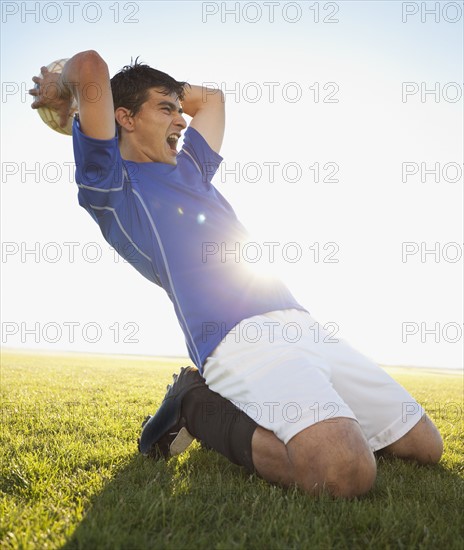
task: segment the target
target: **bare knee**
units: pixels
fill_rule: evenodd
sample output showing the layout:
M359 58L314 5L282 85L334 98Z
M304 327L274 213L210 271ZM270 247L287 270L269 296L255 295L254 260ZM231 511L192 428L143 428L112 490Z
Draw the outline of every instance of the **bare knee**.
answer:
M324 490L337 497L350 498L366 494L373 486L376 478L376 464L375 459L357 422L351 419L340 418L317 423L294 437L287 446L296 484L310 494L319 494Z
M394 443L382 449L382 453L391 455L409 460L413 460L424 465L438 463L443 453L443 440L438 430L428 416L424 415L420 421L406 434Z
M345 456L343 460L337 461L332 465L333 471L326 485L326 490L335 497L351 498L364 495L370 491L374 485L376 477L376 463L372 454L365 453L362 451L351 456Z

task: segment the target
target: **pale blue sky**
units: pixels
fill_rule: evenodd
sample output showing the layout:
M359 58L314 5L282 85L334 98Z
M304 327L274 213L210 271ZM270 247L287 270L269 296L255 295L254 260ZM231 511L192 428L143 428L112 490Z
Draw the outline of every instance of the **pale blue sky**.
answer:
M401 262L402 242L434 244L460 243L462 253L462 167L460 181L421 182L418 176L403 183L400 170L404 161L462 165L463 135L463 102L450 102L452 88L446 84L457 83L462 94L463 70L463 22L432 21L420 23L420 13L402 23L402 2L319 2L321 19L329 13L329 4L338 6L338 23L314 23L313 2L300 2L301 20L292 24L283 19L284 1L276 7L273 24L265 16L255 23L248 23L241 12L238 24L229 16L224 24L220 18L221 3L216 3L219 13L201 21L206 2L119 2L119 20L131 15L138 23L116 23L114 2L98 2L102 17L98 23L85 22L81 4L76 8L74 23L67 21L67 8L58 23L47 23L42 12L21 22L21 9L32 2L3 2L18 14L2 13L2 240L28 249L37 241L42 252L48 243L58 242L65 258L55 263L44 260L20 262L19 254L2 258L2 321L15 324L78 323L75 342L64 336L54 344L41 337L38 344L26 335L21 342L21 331L3 340L4 345L124 353L185 354L182 335L165 293L146 281L129 266L116 261L91 218L77 205L76 190L69 177L69 163L73 162L71 139L51 132L30 108L25 92L41 65L86 49L96 49L106 60L112 74L138 54L147 63L191 83L213 82L239 92L239 102L227 92L227 129L223 148L224 168L279 162L274 183L264 176L256 183L242 174L239 182L225 172L214 181L258 241L298 242L305 253L299 262L282 261L276 266L299 300L322 322L337 322L342 336L380 363L462 367L462 342L420 340L420 333L402 342L402 323L426 323L426 328L453 323L462 328L462 263L422 261L419 255ZM441 95L437 104L429 95L423 103L419 94L401 102L402 82L439 83ZM339 167L339 183L314 184L309 165L336 162ZM310 246L335 242L339 247L338 264L315 262ZM115 342L115 323L137 323L139 343ZM313 88L336 82L338 103L314 102ZM87 342L78 331L90 321L102 327L102 338L94 344ZM82 260L82 252L91 241L101 246L102 258L94 263ZM282 172L283 165L292 162L301 167L301 179L291 184ZM291 103L281 90L293 82L302 90L301 100ZM63 176L55 183L42 171L56 162ZM69 261L64 244L77 241L75 262ZM255 104L245 99L254 88L256 82L263 95ZM265 82L275 82L276 100L270 103ZM40 162L40 183L26 172ZM15 162L19 172L11 174Z

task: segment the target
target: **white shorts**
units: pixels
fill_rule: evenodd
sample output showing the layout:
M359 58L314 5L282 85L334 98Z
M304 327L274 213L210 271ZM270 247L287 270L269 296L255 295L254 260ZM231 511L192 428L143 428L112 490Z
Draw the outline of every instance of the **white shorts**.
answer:
M423 417L424 411L408 392L375 363L358 352L337 336L331 326L322 327L306 312L294 309L288 309L255 316L244 320L228 333L204 364L203 375L209 387L239 407L261 426L274 432L285 444L299 432L320 421L343 416L357 420L373 452L394 442L407 433Z

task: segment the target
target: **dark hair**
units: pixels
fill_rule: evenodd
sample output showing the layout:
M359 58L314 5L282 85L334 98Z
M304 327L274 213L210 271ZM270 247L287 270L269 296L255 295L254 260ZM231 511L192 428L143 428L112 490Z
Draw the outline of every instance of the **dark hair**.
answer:
M167 95L175 93L182 102L184 95L184 87L188 83L180 81L177 81L169 75L161 71L155 69L144 63L138 63L138 56L136 60L129 65L124 66L111 80L111 86L115 110L119 107L124 107L130 110L132 116L136 114L140 109L143 103L148 100L150 88L158 88Z

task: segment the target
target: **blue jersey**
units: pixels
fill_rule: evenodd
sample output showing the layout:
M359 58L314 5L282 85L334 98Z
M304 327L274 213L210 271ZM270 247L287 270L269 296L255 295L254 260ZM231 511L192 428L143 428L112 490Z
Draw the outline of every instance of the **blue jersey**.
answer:
M172 302L180 325L184 333L189 355L200 371L207 358L229 331L243 319L271 311L290 308L303 309L279 279L264 278L254 273L240 255L240 245L249 241L249 236L230 205L217 189L212 185L211 180L223 158L214 152L199 132L189 126L185 133L183 146L177 157L177 166L153 162L138 163L121 159L117 137L109 140L94 139L83 134L76 119L73 129L73 139L79 202L98 224L105 239L134 267L148 279L164 289Z

